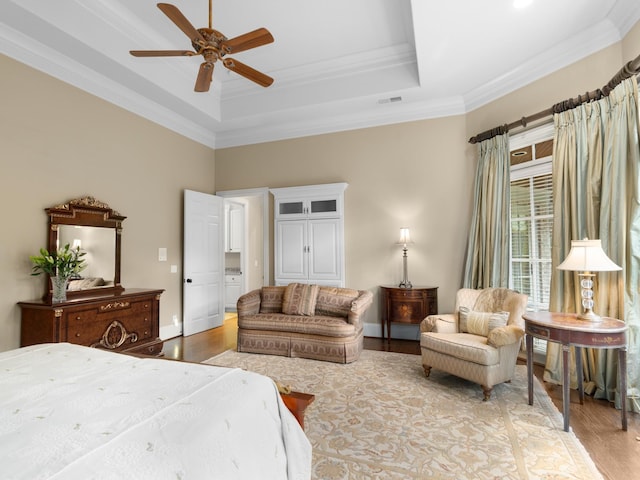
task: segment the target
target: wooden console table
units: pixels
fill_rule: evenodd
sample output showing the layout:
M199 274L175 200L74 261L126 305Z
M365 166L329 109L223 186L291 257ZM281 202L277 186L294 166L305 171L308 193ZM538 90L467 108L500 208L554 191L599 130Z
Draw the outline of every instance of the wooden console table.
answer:
M534 312L523 315L525 322L528 386L528 404L533 405L533 337L562 344L563 383L562 387L563 401L564 432L569 430L569 394L570 373L569 368L569 351L571 346L575 347L576 365L580 403L584 400L581 347L591 348L618 349L618 372L621 400L621 410L622 430L627 431L626 392L626 334L627 326L620 320L603 316L601 322L594 322L578 319L576 314L569 314L549 312Z
M424 318L429 315L436 314L438 309L437 298L437 291L438 287L416 287L410 288L382 286L381 291L382 333L383 341L385 337L385 324L387 331L387 338L389 342L391 338L391 322L399 323L420 324Z

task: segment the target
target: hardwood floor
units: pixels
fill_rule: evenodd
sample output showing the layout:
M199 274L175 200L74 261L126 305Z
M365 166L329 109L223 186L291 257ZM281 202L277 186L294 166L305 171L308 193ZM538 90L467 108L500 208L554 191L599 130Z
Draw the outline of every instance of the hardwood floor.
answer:
M640 470L640 415L629 412L628 418L629 422L627 433L620 429L620 411L612 407L607 401L594 399L586 395L584 405L579 404L577 392L571 391L570 420L571 427L586 449L605 479L613 480L638 478ZM229 314L222 327L187 337L178 337L165 341L163 351L165 358L194 362L201 362L222 352L236 347L237 316ZM392 339L389 344L381 339L366 337L364 341L365 349L413 354L420 355L420 350L418 341L398 340ZM545 388L558 409L562 410L562 391L560 386L544 383ZM542 378L543 368L537 365L534 370L537 377Z

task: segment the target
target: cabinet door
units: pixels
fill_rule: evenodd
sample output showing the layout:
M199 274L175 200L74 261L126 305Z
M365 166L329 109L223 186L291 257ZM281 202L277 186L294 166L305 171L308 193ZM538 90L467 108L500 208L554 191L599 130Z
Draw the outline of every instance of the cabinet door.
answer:
M341 278L341 239L340 223L339 219L313 219L308 221L309 237L308 258L309 256L309 279L312 283L316 280L333 280Z
M276 217L297 218L302 218L306 217L306 202L302 199L297 200L276 200L275 205L275 213Z
M329 218L336 218L340 216L339 212L341 208L339 196L324 196L322 197L310 198L307 203L307 211L309 218L317 217Z
M279 221L276 225L276 256L275 277L287 278L295 280L306 280L308 275L306 247L307 243L306 220L294 220L290 221Z
M229 223L229 232L228 247L227 251L232 252L241 252L242 248L244 219L242 208L230 208L228 219Z

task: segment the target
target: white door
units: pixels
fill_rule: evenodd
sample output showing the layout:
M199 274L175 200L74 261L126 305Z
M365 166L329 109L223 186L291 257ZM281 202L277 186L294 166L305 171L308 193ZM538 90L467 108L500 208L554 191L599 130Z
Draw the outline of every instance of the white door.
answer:
M339 219L314 219L309 221L309 245L308 249L309 257L309 277L312 281L325 280L339 280L341 276L340 260L341 256L340 247L340 224Z
M283 278L289 280L297 280L306 281L308 276L307 261L307 220L290 220L288 221L278 221L276 227L277 262L276 269L276 278Z
M184 202L184 255L183 302L183 332L185 336L223 325L224 317L224 203L222 198L185 189Z

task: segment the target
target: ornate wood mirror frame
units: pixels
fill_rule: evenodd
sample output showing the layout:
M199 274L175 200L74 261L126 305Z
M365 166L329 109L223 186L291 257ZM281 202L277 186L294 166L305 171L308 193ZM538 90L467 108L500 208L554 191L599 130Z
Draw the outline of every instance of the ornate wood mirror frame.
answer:
M77 227L97 227L96 232L106 229L114 229L113 246L106 244L107 257L100 260L109 264L113 263L113 270L107 269L114 272L113 278L104 278L106 285L67 291L67 298L71 300L77 298L98 295L110 295L119 293L124 290L121 284L121 245L122 221L127 218L121 215L106 204L90 196L87 196L71 200L67 203L58 205L45 209L49 219L49 228L48 249L50 253L65 245L60 242L62 226L67 225ZM50 303L52 298L51 283L47 278L47 287L45 295L45 300ZM91 265L91 261L87 256L87 271ZM82 250L88 249L83 244ZM111 242L110 238L107 243Z

